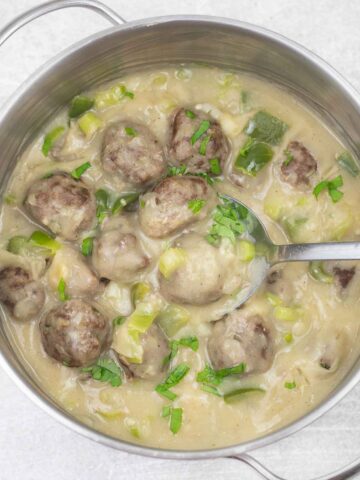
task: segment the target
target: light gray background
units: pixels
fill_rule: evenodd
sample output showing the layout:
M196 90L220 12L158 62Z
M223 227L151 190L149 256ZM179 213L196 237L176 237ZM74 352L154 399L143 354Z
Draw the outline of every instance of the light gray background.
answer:
M30 402L0 369L0 480L7 480L126 480L168 479L217 480L257 480L258 476L240 463L232 460L218 460L198 462L173 462L136 457L109 449L76 435L47 416ZM207 14L236 18L267 27L303 44L327 60L345 76L360 90L360 64L358 60L360 48L360 2L354 0L122 0L103 0L128 20L168 14ZM272 446L257 451L254 456L282 475L292 480L308 478L329 471L353 460L360 452L360 384L341 404L305 430ZM93 13L75 9L48 15L25 28L0 48L0 105L39 66L62 49L87 35L107 27L107 23ZM35 0L0 0L0 27L20 13L41 2Z

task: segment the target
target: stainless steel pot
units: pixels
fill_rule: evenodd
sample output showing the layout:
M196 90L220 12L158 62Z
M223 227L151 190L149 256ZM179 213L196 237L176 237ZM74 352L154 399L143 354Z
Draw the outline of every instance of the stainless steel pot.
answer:
M0 193L2 193L18 157L46 122L75 95L87 88L132 72L172 64L200 62L226 69L249 72L287 88L318 114L331 129L335 131L350 149L355 150L360 144L360 98L356 91L336 72L322 60L300 46L274 33L252 25L228 19L198 16L178 16L154 18L127 23L112 10L95 0L57 0L37 7L20 16L0 31L0 45L20 27L47 12L70 7L84 7L98 12L116 26L91 36L66 50L46 64L22 85L0 112ZM286 427L255 440L225 448L197 451L175 451L138 446L97 432L74 418L44 392L22 363L6 333L3 322L0 326L0 363L18 386L38 405L61 422L80 434L109 446L131 453L169 459L198 459L222 457L231 457L249 464L267 479L280 479L245 452L270 444L304 427L334 406L354 387L360 378L360 358L329 397L309 413ZM348 478L360 470L360 463L357 461L334 473L320 478L324 480L338 480Z

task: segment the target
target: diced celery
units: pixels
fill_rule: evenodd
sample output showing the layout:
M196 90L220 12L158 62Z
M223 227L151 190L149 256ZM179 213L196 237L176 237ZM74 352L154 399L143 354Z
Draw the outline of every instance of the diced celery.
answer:
M309 265L309 272L312 277L316 280L317 280L323 283L329 284L333 283L334 280L332 275L326 271L323 262L319 261L311 261Z
M65 127L61 126L57 126L59 127L56 127L45 135L42 147L42 153L47 157L50 151L53 147L55 143L64 132L65 131Z
M300 312L299 308L295 307L290 307L277 305L274 309L274 315L277 320L284 321L294 322L295 321L299 318Z
M256 252L254 243L251 242L246 240L240 240L237 245L237 255L241 261L250 261L254 259L255 255Z
M131 92L127 91L126 86L122 84L118 84L113 86L106 90L99 92L95 95L95 106L99 109L103 109L109 107L118 103L122 100L127 97L132 99L135 95Z
M95 409L95 413L107 420L116 420L121 418L124 416L124 412L122 411L112 410L114 411L109 411L97 409L96 411Z
M138 282L133 285L131 289L131 297L132 303L135 307L140 301L143 301L147 295L151 291L151 287L148 283L142 282Z
M95 133L97 130L101 128L103 124L102 120L93 113L94 112L89 111L83 115L78 119L78 125L80 129L84 134L87 138L91 138Z
M8 243L7 248L8 251L15 254L19 254L21 250L25 247L28 242L28 238L24 236L18 235L9 239Z
M179 268L186 262L186 250L179 248L169 248L164 251L160 257L159 262L159 270L163 276L167 279Z
M282 304L283 303L280 297L277 295L270 292L266 292L265 295L265 296L269 303L273 306L278 306Z
M164 331L167 336L171 338L182 328L189 322L190 318L189 312L185 309L179 306L170 304L163 310L159 314L156 319L157 322Z

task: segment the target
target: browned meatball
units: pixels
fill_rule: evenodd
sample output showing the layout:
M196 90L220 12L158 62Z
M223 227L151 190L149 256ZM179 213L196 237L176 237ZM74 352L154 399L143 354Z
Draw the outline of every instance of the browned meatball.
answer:
M136 236L131 233L124 233L118 229L102 232L100 236L94 241L94 245L92 257L92 261L95 268L100 276L114 281L127 282L133 281L138 273L149 265L150 260L144 252Z
M105 170L113 174L117 173L127 182L136 186L145 186L153 183L165 173L166 169L166 164L162 147L159 142L153 134L146 126L128 121L120 121L108 127L104 134L102 149L102 163Z
M229 153L229 145L219 123L208 115L204 113L190 111L193 115L189 116L189 109L181 108L174 112L171 120L169 140L169 151L171 163L175 165L183 164L187 166L188 171L192 173L207 172L211 171L209 160L218 159L221 169ZM193 143L192 138L201 125L206 126L205 122L209 122L209 128ZM207 145L202 144L203 140Z
M274 356L274 338L273 328L259 315L255 315L246 317L242 310L236 310L229 314L222 320L216 322L214 326L208 342L208 352L211 363L214 369L230 368L241 363L246 363L246 373L259 373L267 371L271 366Z
M317 163L316 161L308 149L299 141L291 141L288 145L285 151L286 153L286 158L281 166L281 170L282 176L285 181L293 186L308 186L310 183L310 178L317 170Z
M139 212L139 219L141 227L148 236L155 238L161 238L169 235L199 220L204 219L209 212L214 206L216 202L216 197L214 192L202 178L187 176L174 176L163 179L151 192L146 193L142 198L142 207ZM199 212L194 212L191 208L191 200L202 200L205 202Z
M76 240L83 231L90 229L95 219L96 209L96 202L94 194L89 190L81 180L77 181L72 178L68 175L63 173L57 173L49 178L44 178L37 181L30 187L25 202L25 206L33 218L41 224L49 228L53 233L62 237L68 240Z
M72 299L50 310L40 323L40 329L43 347L48 355L58 361L70 367L78 367L90 364L96 360L100 355L109 345L110 341L111 327L110 323L105 317L89 304L82 300L78 299Z
M4 303L11 311L14 317L20 320L29 320L36 316L40 311L44 304L45 299L45 295L43 287L39 282L35 281L30 273L21 267L10 266L3 268L0 272L0 301Z
M135 377L144 378L150 378L156 376L164 370L164 359L170 352L168 342L160 327L156 324L153 324L142 337L143 356L142 363L138 364L126 362L125 363L128 368Z

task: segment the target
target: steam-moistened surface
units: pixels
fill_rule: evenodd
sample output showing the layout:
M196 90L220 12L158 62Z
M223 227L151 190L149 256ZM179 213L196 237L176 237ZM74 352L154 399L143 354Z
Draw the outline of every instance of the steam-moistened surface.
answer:
M198 449L222 447L262 436L306 414L333 391L359 355L359 265L355 262L285 264L272 270L257 294L235 311L236 295L249 285L251 272L261 260L261 246L254 244L246 212L215 194L226 193L241 200L261 217L274 243L360 240L358 168L352 157L324 125L289 94L255 78L206 68L179 67L122 78L116 83L82 93L49 125L18 162L5 193L1 218L0 297L6 317L6 329L35 379L63 408L88 425L115 437L150 446L173 449Z

